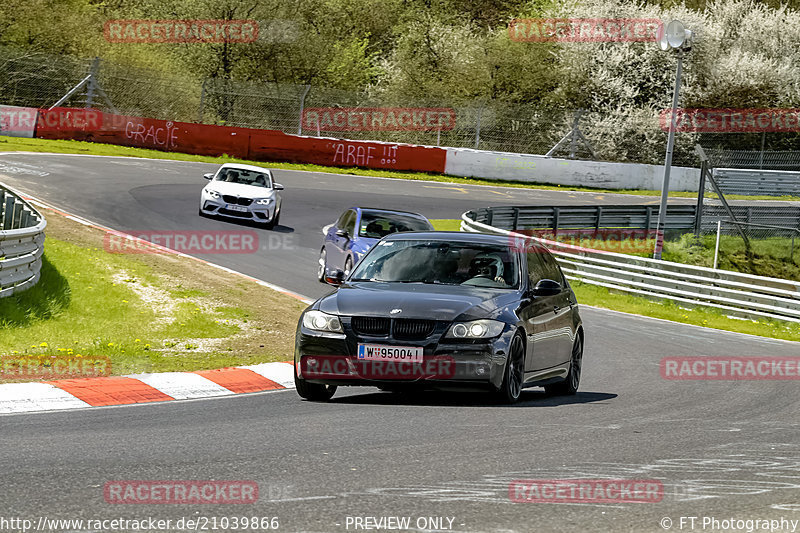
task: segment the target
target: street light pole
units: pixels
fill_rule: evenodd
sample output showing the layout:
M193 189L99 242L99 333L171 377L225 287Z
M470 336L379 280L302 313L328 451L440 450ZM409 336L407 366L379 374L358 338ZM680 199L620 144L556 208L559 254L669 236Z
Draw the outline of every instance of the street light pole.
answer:
M661 260L663 245L667 207L671 165L673 156L675 132L677 120L677 111L682 73L682 62L684 54L683 50L677 49L677 67L676 78L673 95L671 114L665 163L657 228L655 249L653 259Z

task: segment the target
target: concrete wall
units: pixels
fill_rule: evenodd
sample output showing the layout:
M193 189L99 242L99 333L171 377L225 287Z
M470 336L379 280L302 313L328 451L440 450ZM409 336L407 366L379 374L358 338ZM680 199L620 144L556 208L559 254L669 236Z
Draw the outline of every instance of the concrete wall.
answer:
M0 135L31 138L33 137L37 119L38 110L34 108L19 107L13 106L0 106Z
M464 177L478 177L490 179L498 179L545 184L558 184L566 186L579 186L603 188L661 190L664 166L628 163L617 163L561 159L535 155L482 151L463 148L447 148L445 174ZM671 167L670 190L677 191L697 191L700 172L697 168Z

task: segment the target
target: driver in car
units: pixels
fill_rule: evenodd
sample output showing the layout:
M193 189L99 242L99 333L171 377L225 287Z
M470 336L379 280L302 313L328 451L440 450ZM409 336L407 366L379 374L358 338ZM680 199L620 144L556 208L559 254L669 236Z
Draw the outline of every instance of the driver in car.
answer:
M502 259L497 254L489 253L480 253L475 256L470 263L469 273L471 278L482 278L489 279L501 283L506 284L503 276L504 268Z

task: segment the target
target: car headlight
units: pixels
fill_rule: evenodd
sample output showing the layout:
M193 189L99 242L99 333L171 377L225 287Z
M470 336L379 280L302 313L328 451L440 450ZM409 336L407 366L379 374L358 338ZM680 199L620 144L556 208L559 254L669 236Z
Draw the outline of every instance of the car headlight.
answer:
M342 326L338 316L329 314L316 310L307 311L303 316L302 323L305 328L317 331L332 332L343 332Z
M206 190L207 194L211 197L215 199L221 198L220 197L221 195L216 191L214 190Z
M474 321L454 323L449 329L445 338L462 338L467 339L488 338L492 338L500 335L505 327L505 323L495 320L483 319Z
M264 199L259 199L255 200L255 203L259 205L269 205L273 202L272 198L262 198Z

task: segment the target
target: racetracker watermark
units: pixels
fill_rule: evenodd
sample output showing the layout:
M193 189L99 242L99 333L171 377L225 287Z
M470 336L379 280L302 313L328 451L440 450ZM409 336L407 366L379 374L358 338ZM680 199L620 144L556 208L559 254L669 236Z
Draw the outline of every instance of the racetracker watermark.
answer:
M448 356L438 356L421 361L403 361L356 359L345 356L303 356L300 363L300 373L304 379L363 379L386 380L438 380L451 379L455 376L456 368L455 360Z
M259 493L258 484L254 481L219 481L215 480L169 481L120 480L106 482L104 486L104 497L106 502L110 504L251 504L258 501Z
M257 21L251 20L147 20L129 19L127 20L109 20L104 25L104 35L106 40L113 43L247 43L257 41L259 34L259 25Z
M675 132L727 133L795 132L800 131L800 109L766 109L762 108L742 109L676 109L675 120ZM661 111L659 119L662 131L668 132L673 115L671 108Z
M510 39L514 41L525 42L644 42L655 41L658 30L662 23L659 19L642 19L638 18L624 19L600 18L551 18L547 19L513 19L509 24L508 30Z
M725 381L748 380L800 380L800 357L778 357L716 356L714 357L665 357L660 362L660 374L663 379L670 380L721 380Z
M310 108L304 109L302 117L303 127L310 130L327 131L448 131L455 127L456 119L456 112L451 108L400 108L386 107L384 108Z
M576 253L580 252L593 253L651 253L654 247L656 238L659 233L655 230L648 230L636 228L612 228L608 229L542 229L516 230L508 235L509 243L512 249L525 253L542 253L544 249L542 244L552 249Z
M149 231L135 231L128 233L109 232L104 235L104 250L109 253L130 254L141 254L163 253L170 251L188 254L244 254L255 253L259 248L259 237L255 231L239 231L235 230L223 231Z
M663 499L664 492L662 482L654 479L635 480L621 479L536 479L532 480L513 480L509 486L509 498L513 503L625 503L629 502L644 503L657 503Z
M25 379L55 379L105 377L111 375L112 365L111 360L107 357L100 357L76 355L15 355L0 357L0 380Z

